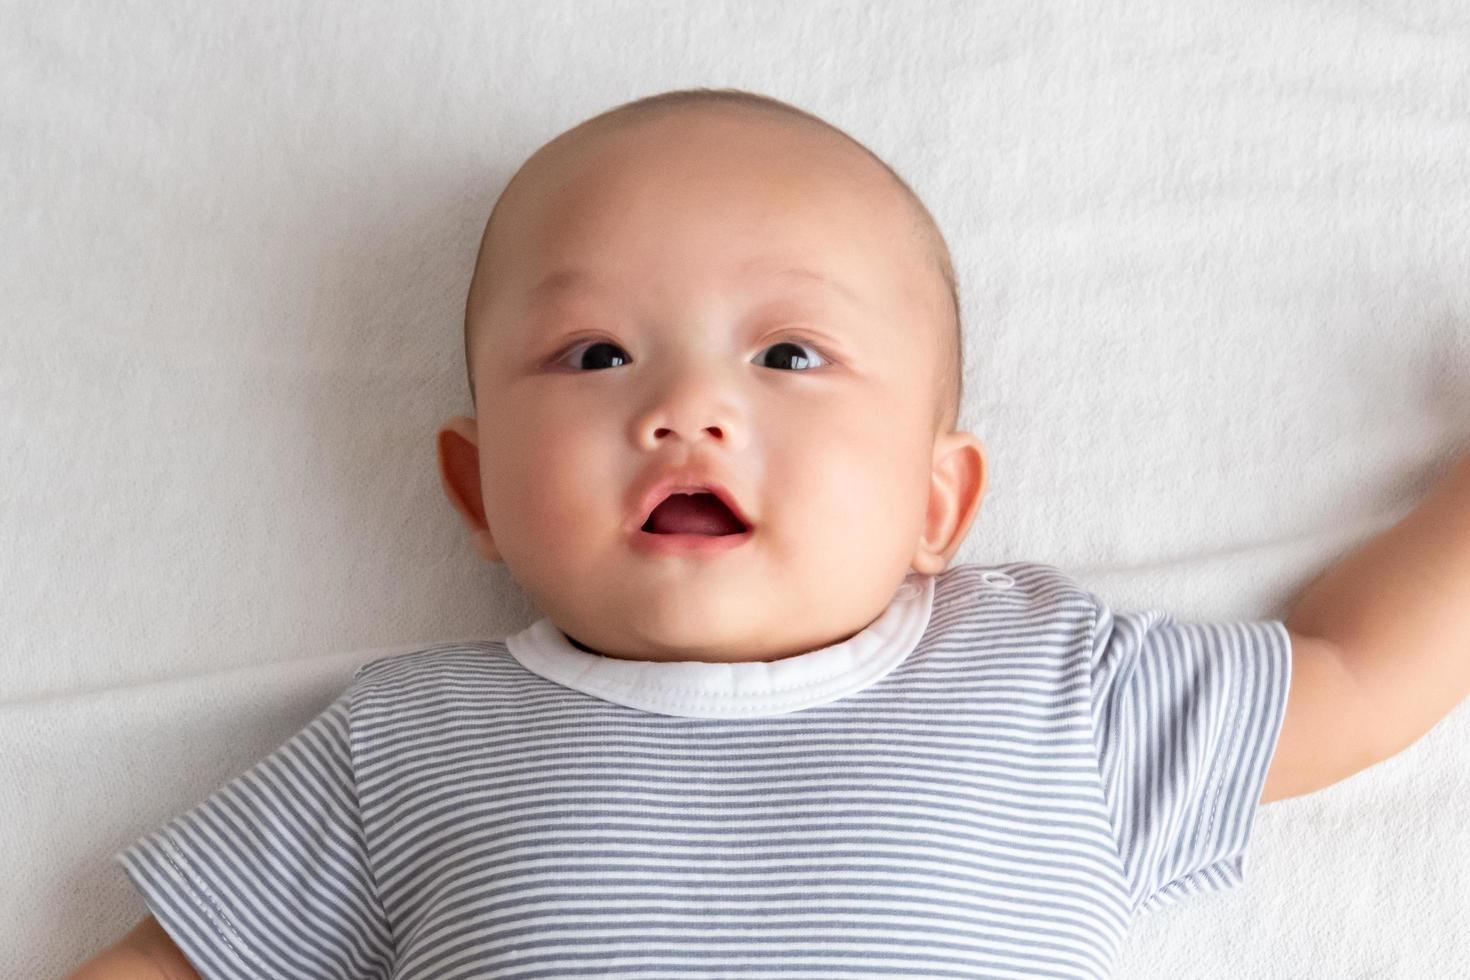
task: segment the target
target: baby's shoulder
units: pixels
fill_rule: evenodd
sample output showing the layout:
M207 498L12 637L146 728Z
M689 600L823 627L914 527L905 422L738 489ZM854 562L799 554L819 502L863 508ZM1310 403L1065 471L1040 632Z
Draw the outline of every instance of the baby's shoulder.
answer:
M1073 577L1054 565L1030 561L1013 561L994 564L958 564L946 569L936 577L936 604L1000 604L1019 615L1041 616L1091 611L1095 597Z
M419 687L491 669L498 662L510 656L503 640L445 642L443 643L395 653L368 660L356 668L352 677L355 690L366 692Z

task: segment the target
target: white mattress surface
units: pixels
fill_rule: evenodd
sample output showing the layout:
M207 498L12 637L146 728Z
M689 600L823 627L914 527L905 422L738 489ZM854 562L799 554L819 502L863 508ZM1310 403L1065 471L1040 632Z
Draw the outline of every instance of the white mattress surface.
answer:
M684 86L740 87L780 97L842 126L904 174L935 214L956 258L967 339L965 426L986 441L990 471L984 506L956 562L1044 561L1062 568L1120 608L1160 607L1183 619L1285 617L1292 597L1332 562L1403 516L1470 441L1470 12L1457 0L1290 2L580 2L110 5L14 0L0 8L0 878L0 977L61 977L132 927L145 910L110 854L204 797L300 729L369 658L450 640L508 636L538 615L501 567L480 563L439 487L432 434L449 416L470 412L460 338L464 297L483 221L508 175L545 139L621 101ZM1150 915L1134 932L1118 976L1136 978L1416 977L1470 975L1470 709L1462 705L1408 751L1325 791L1263 808L1241 889Z

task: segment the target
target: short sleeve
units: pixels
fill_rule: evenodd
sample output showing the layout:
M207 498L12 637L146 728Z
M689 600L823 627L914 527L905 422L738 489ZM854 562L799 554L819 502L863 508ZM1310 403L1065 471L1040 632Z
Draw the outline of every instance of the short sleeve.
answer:
M1267 771L1283 724L1290 676L1290 638L1284 624L1277 620L1219 623L1179 623L1161 610L1116 614L1098 600L1094 617L1090 670L1092 709L1101 778L1135 912L1143 913L1190 895L1225 890L1243 882L1245 856Z
M393 943L369 868L351 754L351 687L300 731L269 755L195 806L115 855L160 923L205 980L258 980L262 978L388 978Z

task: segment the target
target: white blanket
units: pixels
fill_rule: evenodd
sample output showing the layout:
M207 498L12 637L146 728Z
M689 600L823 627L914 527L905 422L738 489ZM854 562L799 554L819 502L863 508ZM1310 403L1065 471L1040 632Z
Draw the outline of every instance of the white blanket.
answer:
M663 2L96 4L15 0L0 8L0 843L0 976L58 978L124 934L146 911L111 854L268 754L346 685L354 665L395 650L516 631L537 615L501 567L480 563L439 487L432 433L449 416L470 411L459 336L465 290L484 218L507 177L533 148L577 121L631 98L690 85L742 87L780 97L844 127L905 175L934 212L954 251L967 329L967 393L961 421L988 445L989 493L958 561L1040 560L1061 566L1120 608L1163 607L1180 619L1285 617L1292 597L1332 562L1402 517L1470 438L1470 6L1456 0L897 3ZM1118 975L1137 978L1470 976L1470 709L1463 705L1408 751L1325 791L1263 808L1241 888L1157 913L1139 922Z

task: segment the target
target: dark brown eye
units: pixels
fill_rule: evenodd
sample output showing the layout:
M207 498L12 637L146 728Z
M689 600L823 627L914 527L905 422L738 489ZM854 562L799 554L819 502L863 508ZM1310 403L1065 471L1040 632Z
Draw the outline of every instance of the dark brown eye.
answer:
M770 358L762 358L762 366L775 366L775 364L767 364L766 361L771 361L781 365L790 365L796 362L800 362L804 365L795 369L799 371L810 370L812 358L803 351L809 351L818 358L822 360L822 355L809 345L792 341L782 341L767 347L765 351L774 352Z
M779 342L764 349L758 360L761 365L787 371L808 371L827 363L825 356L813 346L804 342L787 340ZM602 370L623 365L631 361L624 350L614 343L601 340L581 343L570 349L558 359L558 363L569 362L578 372Z
M580 344L568 351L566 357L571 358L573 364L580 364L582 370L599 370L627 363L628 359L622 349L615 344L603 341L595 341L587 344ZM581 358L575 356L577 351L582 351Z

